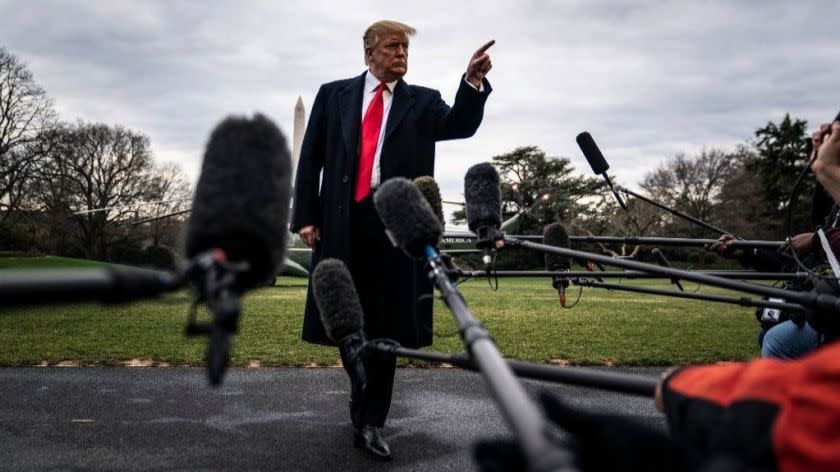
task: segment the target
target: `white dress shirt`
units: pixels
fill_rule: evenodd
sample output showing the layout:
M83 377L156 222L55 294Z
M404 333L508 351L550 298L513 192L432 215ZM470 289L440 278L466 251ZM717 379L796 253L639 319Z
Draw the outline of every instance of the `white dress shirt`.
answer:
M370 185L372 189L377 188L380 183L380 162L381 150L383 145L388 117L391 106L394 88L397 81L387 82L382 95L383 99L383 114L381 126L375 152ZM361 112L361 120L363 120L366 112L376 94L375 91L381 82L368 71L365 75L365 81Z
M380 169L380 158L385 136L385 131L392 102L393 94L397 81L386 82L386 89L383 93L383 116L378 140L375 152L373 166L371 174L371 189L377 188L381 182ZM363 98L361 110L361 121L363 121L366 112L376 94L375 92L380 83L380 81L368 71L365 74L365 80ZM477 88L464 79L468 85L479 92L483 92L483 83Z

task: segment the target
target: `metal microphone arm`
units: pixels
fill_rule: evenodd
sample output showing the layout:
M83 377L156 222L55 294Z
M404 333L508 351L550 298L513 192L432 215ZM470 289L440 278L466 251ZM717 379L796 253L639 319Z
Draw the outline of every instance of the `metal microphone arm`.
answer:
M734 233L707 223L683 212L669 207L654 201L650 199L619 185L615 185L615 189L637 198L656 207L669 212L675 216L682 218L692 223L722 235L727 234L734 235Z
M611 236L593 235L569 235L570 241L574 243L589 243L622 244L661 246L688 247L702 247L716 243L717 239L680 238L670 237ZM769 240L738 240L729 241L727 246L741 248L751 248L777 250L786 242ZM542 241L543 235L518 235L514 234L508 236L521 240ZM443 238L475 239L476 235L468 233L459 234L445 234Z
M80 269L10 270L0 271L0 307L8 307L30 305L44 305L77 302L123 303L150 298L179 289L185 282L175 275L168 272L135 269L131 270L103 267L104 268Z
M772 308L799 311L808 311L802 305L783 302L777 302L766 300L756 300L744 297L736 297L719 295L703 294L659 289L644 287L630 286L621 284L598 282L587 280L576 280L571 282L579 286L595 288L665 296L678 298L699 300L739 305L746 307L753 307Z
M509 425L514 432L531 470L539 471L558 470L573 470L574 458L565 450L559 448L549 440L550 427L539 410L527 394L502 356L487 332L470 312L463 297L452 282L437 252L430 244L424 249L429 270L428 275L437 288L454 317L465 346L488 384L490 390Z
M513 360L506 360L507 364L517 376L526 378L599 389L613 392L629 394L649 398L653 396L657 379L647 376L606 371L589 368L575 367L559 367ZM433 362L445 363L471 371L480 371L473 359L462 354L444 353L426 351L404 348L394 341L388 340L372 340L365 345L365 349L370 349L403 357Z
M621 208L626 212L629 211L621 197L616 189L617 186L614 186L606 172L601 175L605 180L609 188L613 194ZM620 187L617 188L620 189Z
M560 276L568 279L587 278L597 278L656 279L670 279L670 277L642 271L603 271L599 272L579 271L502 271L493 271L493 277L547 277ZM762 272L740 271L685 271L690 273L703 274L735 280L788 280L807 279L809 275L803 272L780 273L776 272ZM450 275L459 278L466 278L481 277L486 275L486 271L453 271Z

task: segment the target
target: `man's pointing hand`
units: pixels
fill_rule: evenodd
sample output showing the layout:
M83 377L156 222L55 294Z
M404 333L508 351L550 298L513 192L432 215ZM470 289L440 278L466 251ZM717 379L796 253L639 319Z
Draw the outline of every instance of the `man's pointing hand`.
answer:
M480 88L483 79L492 67L490 56L486 51L495 44L495 40L490 40L476 51L471 58L466 71L466 80L476 88Z

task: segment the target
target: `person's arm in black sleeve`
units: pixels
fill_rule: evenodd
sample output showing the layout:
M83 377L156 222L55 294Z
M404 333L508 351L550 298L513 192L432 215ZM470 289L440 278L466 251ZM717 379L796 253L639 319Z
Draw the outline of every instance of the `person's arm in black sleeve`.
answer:
M435 121L436 141L467 138L475 134L483 119L484 105L492 89L488 80L483 78L482 91L478 90L466 82L463 75L453 104L450 108L438 94L433 112Z
M789 255L781 253L777 251L771 250L749 248L744 250L744 254L737 258L738 262L745 267L753 269L762 272L780 272L785 270L785 268L795 264L794 259Z

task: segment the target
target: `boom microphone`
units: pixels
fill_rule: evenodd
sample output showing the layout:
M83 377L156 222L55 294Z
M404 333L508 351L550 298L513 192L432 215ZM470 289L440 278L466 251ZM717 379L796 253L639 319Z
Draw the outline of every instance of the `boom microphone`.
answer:
M248 262L249 268L237 278L235 289L242 290L251 288L273 276L285 253L291 182L291 161L286 139L273 122L260 113L251 118L229 117L215 128L207 145L187 227L185 242L186 257L191 258L210 249L221 249L229 262Z
M609 188L614 195L617 201L623 210L628 211L626 206L618 193L615 189L607 173L609 166L600 150L589 133L585 131L576 136L576 140L581 150L593 171L594 174L603 176Z
M187 328L187 334L210 334L207 356L209 381L213 386L220 383L228 360L232 339L238 328L238 320L241 309L239 298L243 292L274 276L285 252L290 191L291 160L285 138L276 125L263 115L257 114L253 118L229 117L219 124L212 133L206 148L185 237L185 253L193 261L186 274L195 287L198 301L204 301L213 315L211 326L200 326L191 318Z
M313 292L327 336L332 341L338 343L347 336L361 332L363 328L363 311L351 275L343 262L337 259L328 258L321 261L315 268L312 275Z
M434 178L430 176L422 176L414 179L413 183L421 192L440 221L445 227L445 219L443 213L440 189Z
M352 411L363 411L364 407L359 403L365 398L363 394L367 387L367 378L361 353L366 343L363 327L364 314L351 275L343 262L337 259L328 258L321 261L315 268L312 274L313 292L327 336L339 345L343 365L351 380L351 400L356 406ZM353 422L357 427L361 426L361 419L353 417Z
M436 217L429 203L417 187L410 181L404 178L396 177L387 180L374 195L374 203L376 210L386 229L386 233L394 246L400 248L410 257L417 259L425 257L426 245L437 246L443 230L440 220Z
M559 223L552 223L546 227L543 236L543 244L556 247L570 249L570 241L568 233L565 227ZM545 253L545 263L547 271L569 271L571 267L569 258L565 256L551 253ZM566 308L566 296L565 292L569 285L569 279L555 274L552 278L552 285L557 290L560 307Z
M492 254L496 247L497 242L503 237L499 231L501 224L501 202L500 179L497 170L489 163L482 163L472 166L467 172L465 178L465 189L466 215L469 229L477 235L476 246L484 251L483 259L485 270L489 270L492 260Z

